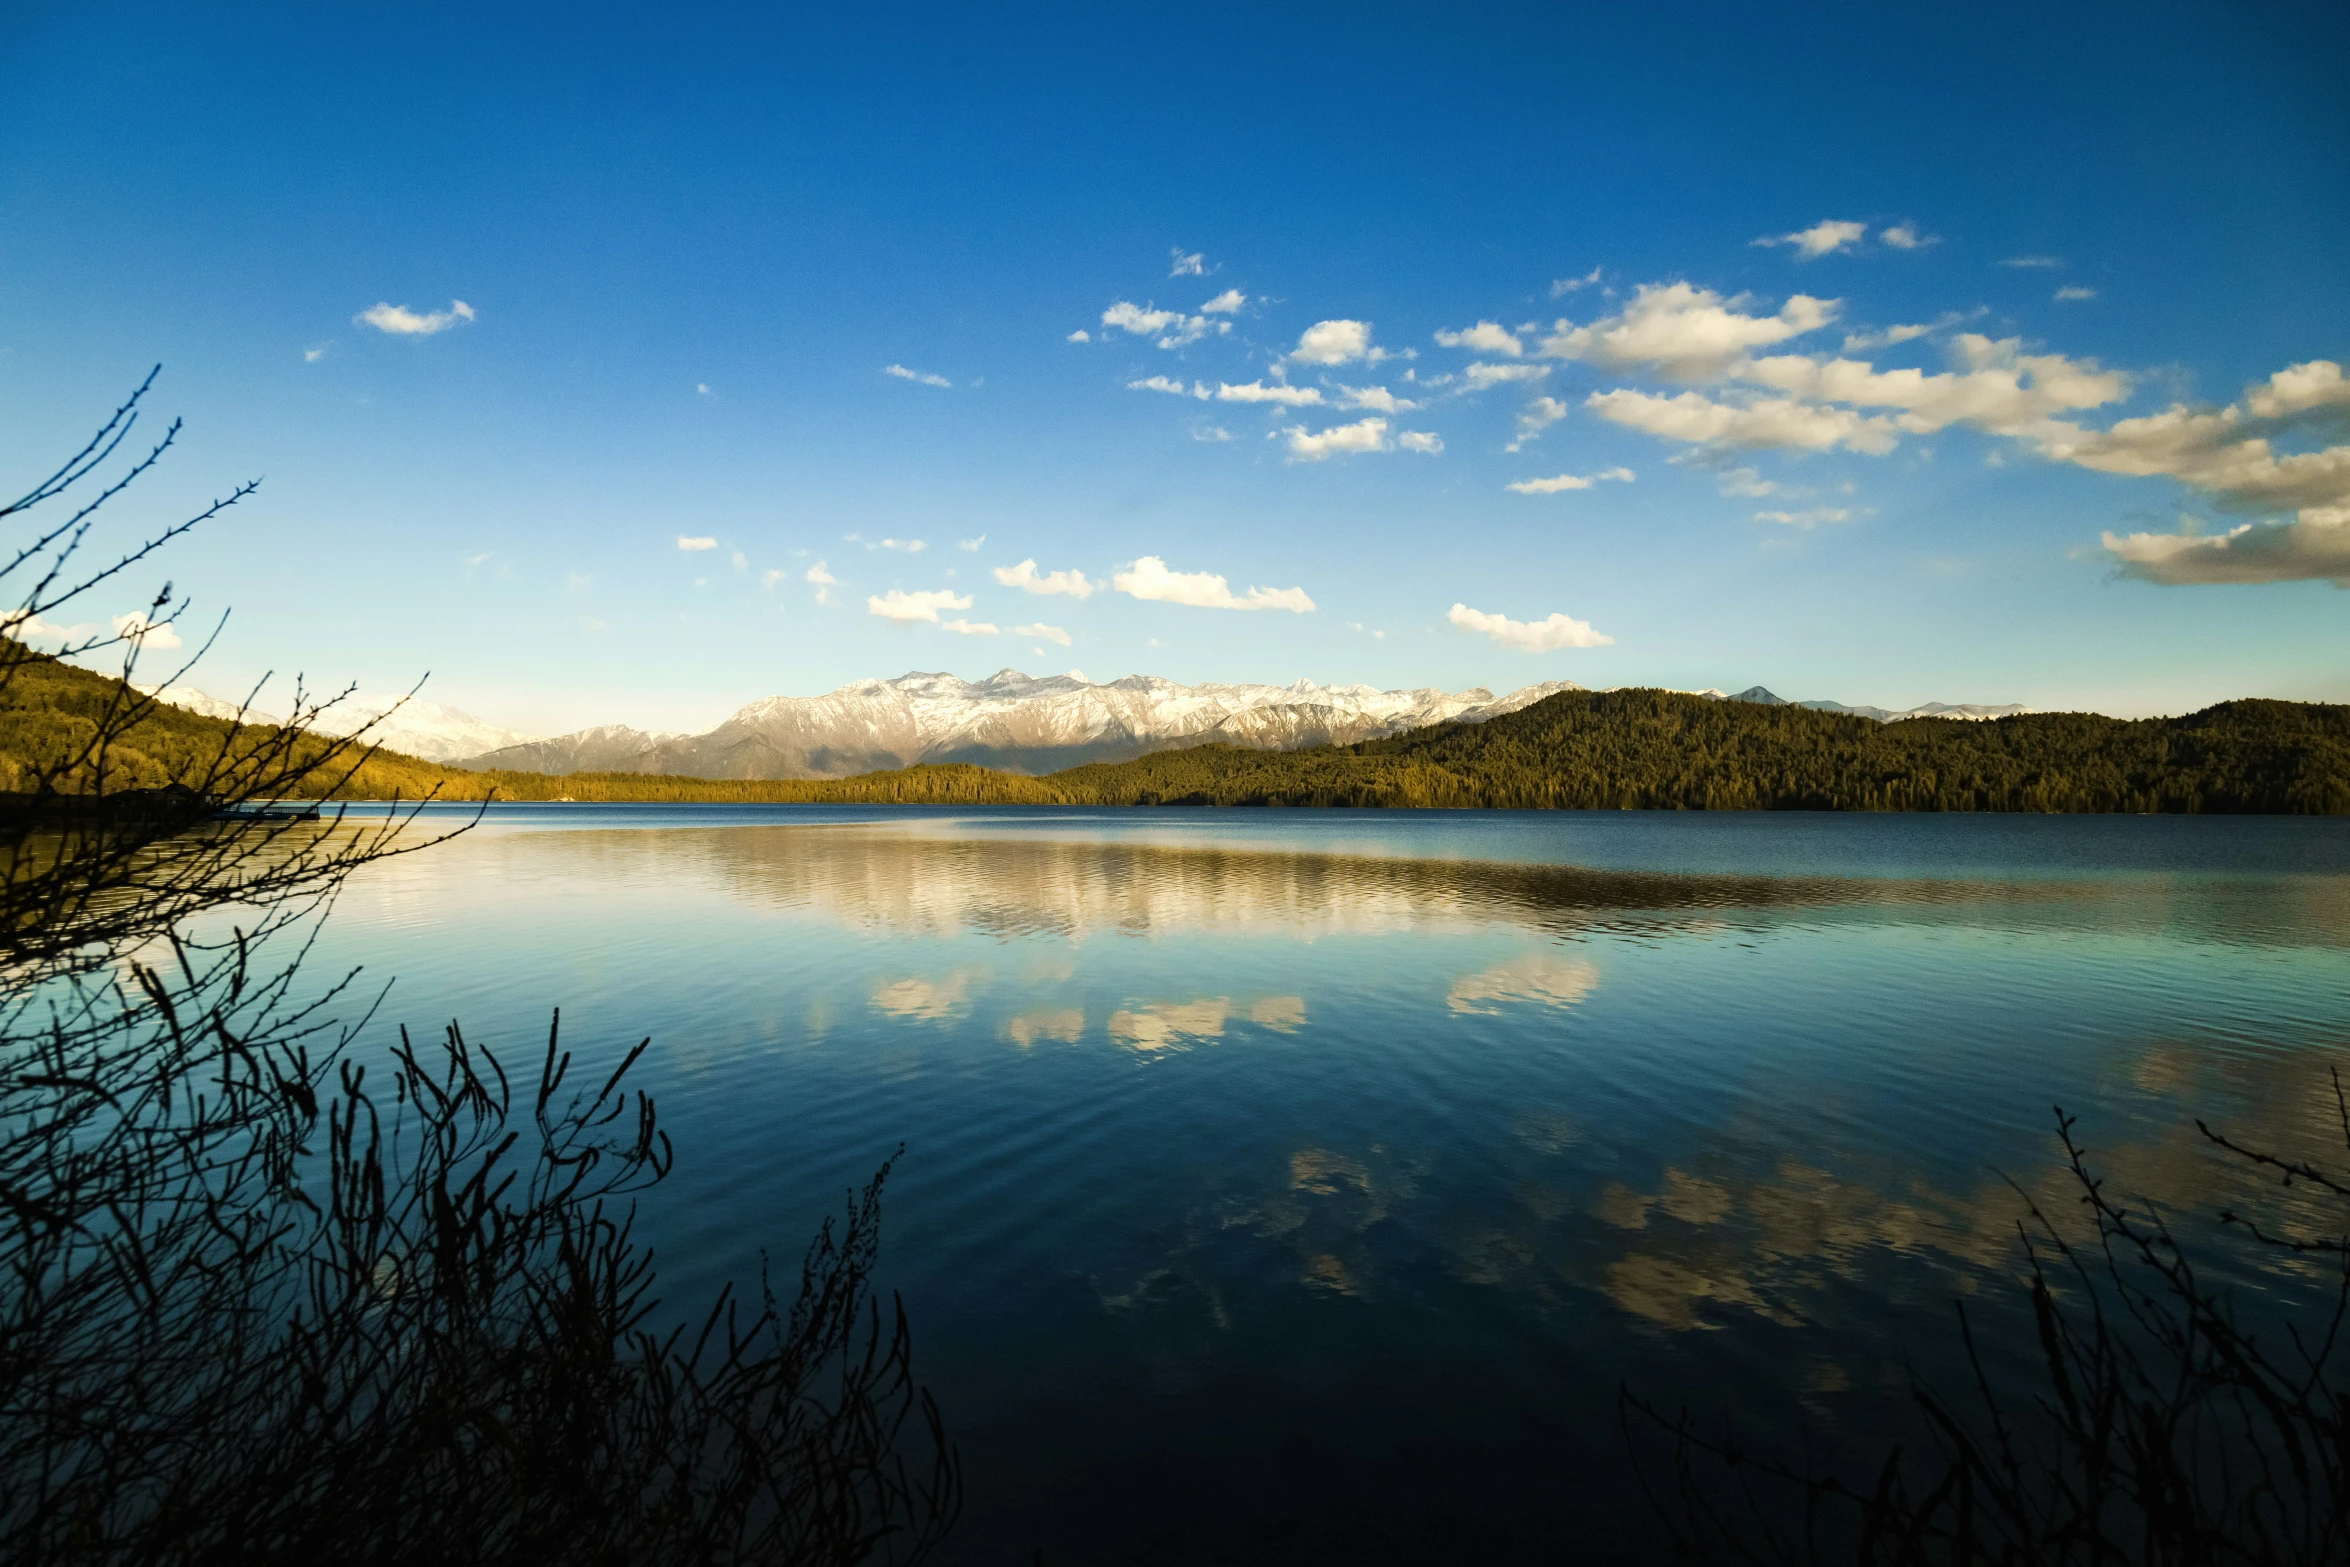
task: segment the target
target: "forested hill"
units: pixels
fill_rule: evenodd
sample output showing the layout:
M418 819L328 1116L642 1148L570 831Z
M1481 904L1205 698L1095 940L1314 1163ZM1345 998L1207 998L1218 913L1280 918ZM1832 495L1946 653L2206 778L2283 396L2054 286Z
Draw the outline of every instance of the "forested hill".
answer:
M1481 724L1447 724L1357 745L1282 752L1201 746L1033 778L965 766L924 766L836 780L738 781L623 774L472 773L384 751L360 763L337 793L350 799L437 794L448 799L854 803L1888 810L2066 812L2244 812L2350 815L2350 707L2251 700L2228 703L2180 718L2127 721L2077 714L2028 715L1983 722L1923 718L1890 724L1809 709L1713 700L1653 690L1563 693ZM123 694L114 679L38 658L16 669L0 711L0 791L15 789L90 733L95 717ZM230 732L226 722L155 704L112 752L108 790L198 781ZM307 794L324 794L351 765L305 780Z
M2182 718L2127 721L2080 714L2036 714L1986 721L1919 719L1889 724L1797 707L1721 701L1653 690L1563 693L1480 725L1449 724L1352 746L1283 753L1216 748L1163 752L1122 764L1078 768L1047 780L1104 804L1318 805L1605 809L1758 809L2082 812L2246 812L2350 815L2350 707L2251 700L2226 703Z

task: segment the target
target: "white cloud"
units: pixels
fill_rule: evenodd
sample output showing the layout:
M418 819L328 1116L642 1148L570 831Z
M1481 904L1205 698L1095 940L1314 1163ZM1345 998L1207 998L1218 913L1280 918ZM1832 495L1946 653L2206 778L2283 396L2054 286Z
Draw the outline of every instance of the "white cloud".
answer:
M405 306L379 302L354 317L354 323L370 326L391 335L404 336L430 336L476 319L477 312L463 300L454 300L447 311L417 313Z
M1961 333L1951 339L1951 356L1963 368L1955 373L1931 374L1912 369L1881 371L1862 361L1787 355L1752 361L1736 369L1737 376L1801 398L1902 410L1896 421L1905 432L1924 434L1961 422L1997 433L2013 434L2057 413L2118 402L2129 394L2132 382L2126 374L2101 368L2095 360L2024 354L2020 339L1993 340L1976 333Z
M1720 492L1726 496L1742 498L1762 498L1777 493L1781 487L1775 482L1763 479L1756 468L1747 466L1722 469L1716 476Z
M1136 305L1121 299L1103 312L1100 322L1105 326L1119 328L1135 336L1156 337L1159 348L1173 349L1198 340L1210 331L1230 332L1229 320L1212 322L1205 316Z
M2056 302L2064 302L2092 300L2098 297L2096 289L2076 285L2066 285L2060 287L2052 297Z
M1838 446L1878 455L1893 449L1899 438L1890 420L1865 417L1852 410L1808 404L1789 399L1767 399L1736 403L1719 402L1692 391L1669 397L1621 389L1589 396L1585 404L1606 419L1660 438L1728 449L1766 449L1829 450Z
M1432 432L1404 431L1397 435L1397 445L1400 449L1428 455L1440 454L1445 448L1441 436Z
M1484 634L1501 645L1530 653L1554 651L1565 648L1583 648L1613 644L1613 638L1596 632L1590 624L1555 612L1542 621L1520 622L1496 613L1481 612L1456 601L1446 616L1453 625Z
M2002 260L1996 264L2004 268L2021 269L2057 269L2063 266L2062 258L2045 255L2025 255Z
M1370 417L1350 424L1331 427L1312 434L1302 425L1284 428L1280 433L1287 437L1291 460L1319 462L1336 455L1374 452L1389 449L1387 436L1388 420L1378 417Z
M302 353L305 363L315 363L327 356L332 346L331 342L306 349Z
M1192 440L1213 443L1228 442L1234 439L1230 431L1220 426L1207 425L1194 428L1191 432Z
M1764 247L1793 246L1799 260L1809 260L1854 248L1866 236L1867 224L1840 220L1823 220L1809 228L1781 235L1758 238L1751 244Z
M1547 395L1535 397L1519 412L1517 419L1516 438L1505 447L1505 451L1516 452L1526 442L1536 438L1549 426L1567 417L1570 411L1566 404Z
M1260 380L1240 385L1220 383L1214 395L1218 401L1254 403L1275 403L1287 406L1305 406L1320 405L1324 400L1320 389L1307 387L1294 387L1279 383L1268 385Z
M987 535L983 533L973 538L958 541L956 547L960 550L966 552L977 552L985 542Z
M2260 584L2302 580L2328 580L2337 588L2350 589L2350 507L2305 510L2295 522L2257 526L2247 523L2218 535L2136 533L2130 535L2102 534L2102 544L2116 559L2122 574L2166 585Z
M964 619L943 622L942 627L945 631L965 636L991 636L999 634L996 626L990 623L974 622ZM911 617L892 615L893 620Z
M1080 571L1073 569L1040 574L1034 559L1029 558L1012 567L994 567L991 572L1000 585L1019 588L1034 595L1066 595L1082 600L1098 590L1100 584L1089 580Z
M1366 359L1373 354L1370 323L1348 319L1330 319L1313 324L1302 333L1297 348L1288 356L1298 362L1330 366Z
M1249 610L1274 609L1302 613L1313 612L1316 606L1302 588L1272 589L1251 586L1243 596L1233 595L1224 576L1206 572L1182 573L1171 571L1160 556L1143 556L1125 570L1112 575L1112 588L1141 600L1165 602L1197 607Z
M761 584L763 588L771 589L788 577L789 573L782 569L768 569L761 574Z
M836 603L831 590L837 583L838 579L828 571L826 562L820 560L803 572L803 580L817 588L813 599L820 605Z
M1825 522L1829 523L1847 521L1853 514L1846 508L1818 507L1800 511L1756 511L1754 520L1807 530Z
M2296 365L2272 374L2268 381L2248 389L2243 404L2257 418L2274 420L2321 408L2350 408L2350 381L2337 363L2322 360Z
M883 374L927 386L942 388L951 387L952 383L945 377L932 373L914 370L899 364L893 363L884 367Z
M1617 467L1604 470L1589 477L1563 474L1552 477L1519 481L1508 484L1504 488L1517 493L1533 495L1585 490L1600 482L1633 482L1636 476L1629 468Z
M972 600L968 595L956 595L950 590L923 590L912 593L893 588L885 595L868 597L869 614L900 623L923 621L938 623L940 610L963 611L971 608Z
M1382 413L1393 413L1412 410L1420 406L1417 402L1395 396L1385 386L1365 387L1352 387L1341 384L1339 388L1341 406L1351 409L1366 409Z
M1236 314L1246 305L1246 295L1238 289L1228 289L1216 297L1202 304L1199 309L1202 314Z
M1537 348L1544 356L1591 364L1606 371L1644 370L1668 381L1696 382L1720 375L1754 348L1772 345L1815 330L1836 319L1841 302L1795 294L1773 316L1744 315L1745 295L1729 299L1685 283L1642 285L1623 312L1579 327L1562 319Z
M1013 635L1032 639L1052 642L1064 647L1071 646L1071 636L1065 629L1040 622L1033 624L1013 628Z
M1522 363L1510 364L1496 364L1474 361L1463 370L1464 392L1482 391L1498 384L1534 382L1547 378L1552 368L1548 366Z
M1083 328L1074 330L1068 334L1065 340L1072 343L1087 343L1091 341L1091 334Z
M1897 324L1878 331L1848 334L1843 340L1842 348L1846 353L1900 345L1949 328L1969 318L1965 313L1953 311L1945 313L1930 323Z
M689 552L709 551L717 548L717 539L709 536L690 536L681 534L677 538L676 544L679 550Z
M920 539L902 540L886 537L878 542L878 548L912 554L920 553L928 547L926 541Z
M1184 253L1177 247L1172 247L1170 277L1205 274L1204 253Z
M730 562L734 570L738 572L746 571L748 566L748 558L743 552L737 551L732 554Z
M705 397L714 397L715 394L707 383L696 383L696 391L698 396Z
M1913 220L1905 222L1879 230L1877 237L1880 242L1893 248L1905 251L1917 250L1939 243L1939 236L1921 236Z
M1555 279L1551 284L1549 290L1550 297L1556 299L1583 288L1596 285L1601 281L1602 269L1595 266L1589 273L1580 277Z
M1155 374L1148 377L1126 383L1128 390L1152 390L1180 396L1189 396L1189 390L1183 381L1162 375Z
M1481 353L1499 354L1513 359L1522 356L1524 349L1520 339L1497 323L1481 320L1471 327L1455 331L1439 329L1433 338L1440 346L1462 348Z
M144 613L136 611L110 618L115 636L137 643L142 649L156 651L176 650L183 646L182 639L168 622L151 622ZM40 630L37 618L25 623L27 632Z

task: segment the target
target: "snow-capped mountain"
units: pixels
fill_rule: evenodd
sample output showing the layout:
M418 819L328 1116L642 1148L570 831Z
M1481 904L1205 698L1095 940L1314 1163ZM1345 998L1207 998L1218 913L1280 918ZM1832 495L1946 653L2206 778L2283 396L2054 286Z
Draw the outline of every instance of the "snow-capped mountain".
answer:
M386 749L437 762L448 762L498 748L527 743L535 737L495 726L462 711L413 698L405 700L356 694L320 712L312 727L326 735L346 736L373 722L366 741ZM246 708L188 686L141 688L159 700L209 717L273 726L284 721L281 715Z
M1910 709L1895 711L1873 706L1852 706L1828 700L1789 701L1758 685L1726 699L1774 705L1794 705L1816 710L1852 715L1888 723L1917 718L1934 717L1979 721L2029 713L2034 710L2020 704L1961 704L1927 703Z
M1038 678L1007 668L981 683L935 672L861 681L815 697L772 697L749 704L706 735L652 735L615 726L472 755L461 765L555 773L600 770L743 779L837 777L922 763L971 762L1006 771L1039 774L1086 763L1123 760L1158 749L1216 743L1276 750L1359 741L1449 720L1478 721L1581 686L1563 680L1528 686L1499 699L1483 687L1453 694L1434 689L1382 691L1369 686L1181 684L1140 674L1098 684L1078 673Z

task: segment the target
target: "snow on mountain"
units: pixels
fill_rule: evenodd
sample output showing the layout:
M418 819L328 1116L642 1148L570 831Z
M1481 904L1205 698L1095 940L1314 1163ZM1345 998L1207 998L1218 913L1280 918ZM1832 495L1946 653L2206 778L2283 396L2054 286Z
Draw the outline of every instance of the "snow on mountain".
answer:
M1478 721L1579 686L1562 680L1528 687L1500 699L1483 687L1453 694L1430 688L1384 691L1365 685L1325 686L1302 680L1288 686L1210 683L1192 687L1142 674L1098 684L1077 673L1039 678L1008 668L979 683L942 673L910 673L893 680L867 679L815 697L771 697L747 705L706 735L649 735L622 729L596 730L470 756L464 766L554 772L607 770L722 778L838 777L923 763L969 762L1032 775L1086 763L1123 760L1158 749L1215 743L1274 750L1359 741L1453 719Z
M371 744L427 760L445 762L530 741L533 737L495 726L464 712L427 701L355 694L319 712L312 728L331 736L350 735L372 722L365 738ZM189 686L141 688L160 701L210 717L269 725L283 723L283 717L257 709L247 709Z
M1895 711L1873 706L1852 706L1828 700L1810 700L1791 703L1758 685L1727 699L1773 705L1791 705L1867 718L1890 723L1907 719L1933 717L1980 721L2029 713L2034 710L2020 704L1959 704L1927 703L1910 709Z

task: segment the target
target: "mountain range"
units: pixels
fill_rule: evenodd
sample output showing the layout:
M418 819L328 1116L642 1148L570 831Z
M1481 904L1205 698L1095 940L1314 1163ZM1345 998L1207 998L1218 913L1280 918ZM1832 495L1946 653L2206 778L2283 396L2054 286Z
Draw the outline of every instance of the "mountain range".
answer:
M414 699L390 712L369 737L391 750L464 768L542 773L613 772L725 779L838 778L925 763L969 762L1005 772L1038 775L1088 763L1123 761L1155 751L1208 744L1281 751L1375 739L1448 721L1475 722L1518 710L1557 692L1586 689L1572 681L1542 682L1498 696L1486 688L1382 690L1366 685L1183 684L1142 674L1097 684L1079 672L1039 678L1008 668L980 682L935 672L859 681L818 697L771 697L751 703L705 734L659 732L609 724L543 740L506 730L455 710ZM1817 700L1793 704L1890 722L1913 717L1991 718L2028 711L2019 705L1936 704L1900 711ZM392 708L389 702L355 697L332 709L318 727L343 734ZM216 717L235 716L235 706L182 686L156 692L165 701ZM1785 705L1774 693L1757 686L1730 696L1712 689L1690 694L1723 700Z

